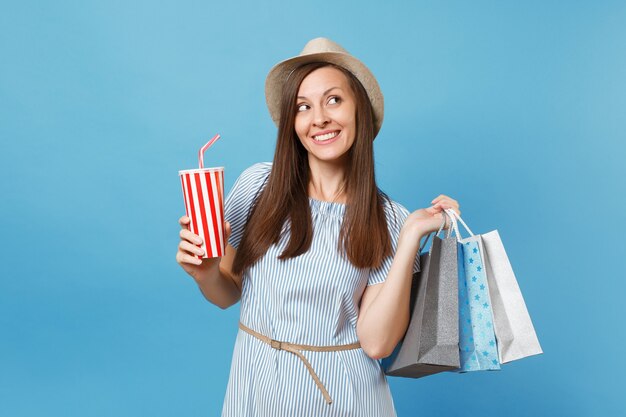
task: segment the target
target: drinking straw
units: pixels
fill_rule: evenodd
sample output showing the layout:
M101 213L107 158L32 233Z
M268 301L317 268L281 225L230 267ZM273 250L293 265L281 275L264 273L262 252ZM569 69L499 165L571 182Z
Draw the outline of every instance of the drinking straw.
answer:
M208 141L199 151L199 168L204 168L204 164L203 157L205 151L214 144L214 142L218 140L220 138L220 134L216 134L213 138Z

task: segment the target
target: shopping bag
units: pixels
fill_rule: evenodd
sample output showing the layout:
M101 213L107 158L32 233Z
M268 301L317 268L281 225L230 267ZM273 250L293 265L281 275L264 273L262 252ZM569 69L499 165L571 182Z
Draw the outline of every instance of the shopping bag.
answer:
M474 235L465 222L452 210L449 215L454 216L464 227L470 235L470 240L474 239L478 242L483 258L493 312L495 332L500 363L505 363L526 357L543 353L516 278L497 230L480 235Z
M459 367L458 330L458 295L457 245L455 237L438 238L442 228L435 234L429 251L420 255L422 269L413 276L411 295L411 317L405 336L390 356L382 360L382 366L386 375L417 378L457 368Z
M485 370L496 370L500 369L496 338L494 329L492 307L485 271L479 239L475 238L460 239L460 235L456 232L458 238L459 266L459 336L460 366L457 372L463 372Z

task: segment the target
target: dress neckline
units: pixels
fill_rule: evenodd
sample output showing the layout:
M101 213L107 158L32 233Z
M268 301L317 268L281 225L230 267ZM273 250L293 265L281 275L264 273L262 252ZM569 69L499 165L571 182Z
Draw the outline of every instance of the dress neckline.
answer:
M346 204L342 203L324 201L309 197L309 201L312 213L313 212L328 214L331 214L341 216L345 213Z

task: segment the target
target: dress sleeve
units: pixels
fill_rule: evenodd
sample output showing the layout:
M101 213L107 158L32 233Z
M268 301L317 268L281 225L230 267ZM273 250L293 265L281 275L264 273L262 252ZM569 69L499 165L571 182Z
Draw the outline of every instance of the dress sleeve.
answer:
M382 283L385 281L397 249L398 241L401 229L410 213L405 207L398 203L392 201L385 204L387 222L392 246L392 254L384 259L381 266L369 270L368 286ZM416 255L413 266L413 273L420 271L420 256Z
M231 227L231 233L228 242L235 249L239 246L249 214L257 197L264 186L271 170L271 163L264 162L255 164L243 171L236 181L225 200L224 206L225 216L225 220L229 222Z

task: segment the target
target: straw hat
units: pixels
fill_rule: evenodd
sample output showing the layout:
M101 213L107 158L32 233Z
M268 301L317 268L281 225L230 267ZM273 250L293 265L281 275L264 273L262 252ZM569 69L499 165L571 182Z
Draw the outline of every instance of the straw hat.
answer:
M371 71L359 60L351 55L342 47L329 39L320 37L309 41L299 55L278 63L270 71L266 79L265 88L266 100L272 120L278 125L280 118L280 104L283 86L295 68L302 64L313 62L329 62L350 71L361 83L368 94L374 113L375 137L378 133L382 124L384 113L384 99L377 81Z

